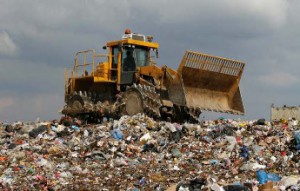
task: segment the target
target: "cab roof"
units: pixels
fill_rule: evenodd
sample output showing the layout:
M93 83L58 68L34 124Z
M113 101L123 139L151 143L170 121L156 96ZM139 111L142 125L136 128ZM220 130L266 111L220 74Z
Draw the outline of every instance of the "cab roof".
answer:
M155 42L149 42L140 40L136 40L128 38L126 39L122 39L120 40L107 42L107 46L109 47L118 45L120 43L125 44L129 44L141 46L152 48L156 49L159 48L159 44Z

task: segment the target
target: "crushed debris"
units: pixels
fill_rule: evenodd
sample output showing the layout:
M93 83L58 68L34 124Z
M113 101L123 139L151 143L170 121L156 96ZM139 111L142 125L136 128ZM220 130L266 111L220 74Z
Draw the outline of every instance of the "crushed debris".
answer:
M298 124L277 122L273 123L264 120L250 121L220 119L213 121L206 121L201 124L180 124L161 121L157 122L147 116L139 114L131 117L124 116L118 120L105 119L99 124L88 124L77 119L67 118L52 121L29 123L18 122L10 124L1 123L0 128L1 145L0 158L0 167L1 171L0 184L1 190L124 190L130 191L145 190L212 190L216 191L229 190L300 190L300 184L300 133Z

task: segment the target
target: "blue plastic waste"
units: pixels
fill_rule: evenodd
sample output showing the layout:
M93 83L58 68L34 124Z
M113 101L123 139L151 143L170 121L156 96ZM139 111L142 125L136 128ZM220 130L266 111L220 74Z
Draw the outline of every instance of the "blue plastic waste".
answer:
M141 177L143 178L139 180L139 182L140 186L144 186L146 183L146 178L145 177Z
M249 150L244 144L241 149L241 156L247 159L249 159L250 155Z
M121 131L118 129L114 129L116 130L112 130L111 133L114 138L120 141L121 140L123 139L123 135Z
M268 173L262 170L258 170L257 173L257 178L259 182L259 184L264 184L268 182L269 181L277 182L281 180L281 177L279 175L272 173Z
M73 125L71 126L74 131L80 131L79 127L75 125Z

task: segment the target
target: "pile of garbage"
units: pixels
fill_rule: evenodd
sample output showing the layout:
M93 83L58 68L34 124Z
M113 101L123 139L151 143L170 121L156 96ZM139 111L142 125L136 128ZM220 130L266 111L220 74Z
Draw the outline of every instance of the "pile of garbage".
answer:
M118 120L104 118L101 124L88 124L75 118L64 117L60 120L27 123L17 122L11 124L0 123L0 148L0 190L124 190L128 191L149 190L188 190L212 190L216 191L233 190L300 190L300 133L298 123L291 124L282 122L270 123L263 119L252 121L232 120L220 118L214 121L204 121L200 124L180 124L154 120L144 115L136 115L131 117L125 116Z

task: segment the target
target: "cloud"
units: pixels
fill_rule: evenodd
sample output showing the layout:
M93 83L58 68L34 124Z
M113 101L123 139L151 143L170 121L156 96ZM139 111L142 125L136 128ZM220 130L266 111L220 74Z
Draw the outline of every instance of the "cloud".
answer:
M15 6L16 2L15 0L9 1L1 0L0 15L1 15L0 20L1 25L11 30L16 29L15 33L19 33L37 35L37 37L45 37L45 32L62 31L67 31L75 33L97 33L100 31L104 31L108 30L113 31L119 28L122 23L127 22L127 20L130 16L130 2L124 0L117 3L110 1L91 0L89 1L77 1L75 4L73 0L65 0L58 3L53 1L36 2L35 0L29 0L25 2L21 1L18 1L18 6ZM10 19L3 19L8 18Z
M291 86L299 82L299 78L296 76L290 73L284 72L276 72L267 74L264 75L259 77L259 80L267 85L283 87L284 86Z
M64 107L63 98L63 94L57 93L38 93L33 95L21 97L16 94L9 97L5 97L0 99L0 121L15 121L19 120L24 121L28 120L32 121L38 118L45 120L49 120L54 119L59 117L59 111Z
M93 0L78 1L68 0L58 2L29 0L25 1L15 0L0 0L0 90L0 98L13 98L14 104L6 107L5 112L0 113L1 117L6 117L22 119L34 119L40 113L40 117L52 116L57 113L63 101L63 68L73 66L74 53L81 50L94 48L99 53L107 53L99 49L108 41L119 39L125 28L129 27L135 32L152 35L160 44L158 65L166 65L176 69L184 53L188 49L239 60L245 61L246 65L240 85L246 109L250 108L248 112L252 118L258 113L266 113L263 103L267 103L271 96L277 102L286 98L278 87L285 86L284 90L289 92L289 100L293 102L298 99L299 90L289 87L299 81L295 73L299 68L298 64L300 47L300 41L298 37L300 30L299 14L300 2L295 0L253 0L249 1L231 0L171 0L154 0L150 1L130 0L120 0L117 4L113 1Z
M6 112L6 109L14 105L14 99L9 97L3 97L5 98L0 98L0 110L1 114L2 112Z
M37 93L41 92L48 93L52 93L56 91L63 91L64 85L64 71L63 67L57 67L46 63L41 61L39 62L30 62L25 60L15 59L9 58L11 59L0 59L0 84L1 92L9 91L12 95L14 93L19 94L20 97L25 95L30 96Z
M241 15L242 17L246 15L247 16L251 16L255 18L256 19L260 19L274 26L282 26L286 21L287 17L287 13L289 5L288 1L284 0L263 0L265 1L257 0L245 1L227 0L227 5L233 10L237 10L233 12L235 12Z
M135 0L131 6L137 9L140 8L146 15L152 13L151 17L154 17L156 21L166 24L175 23L173 24L192 23L197 26L204 24L200 21L210 21L209 25L219 24L225 21L234 21L248 23L255 22L259 22L270 24L275 26L279 26L285 22L287 14L288 3L284 0L267 0L263 1L259 0L244 1L234 0L201 0L203 1L195 0L184 1L180 0L174 0L171 2L167 0L149 1L143 1ZM153 10L155 10L155 14L153 14Z
M15 55L17 52L17 46L11 38L7 32L0 32L0 54L5 55L10 55L8 56Z

